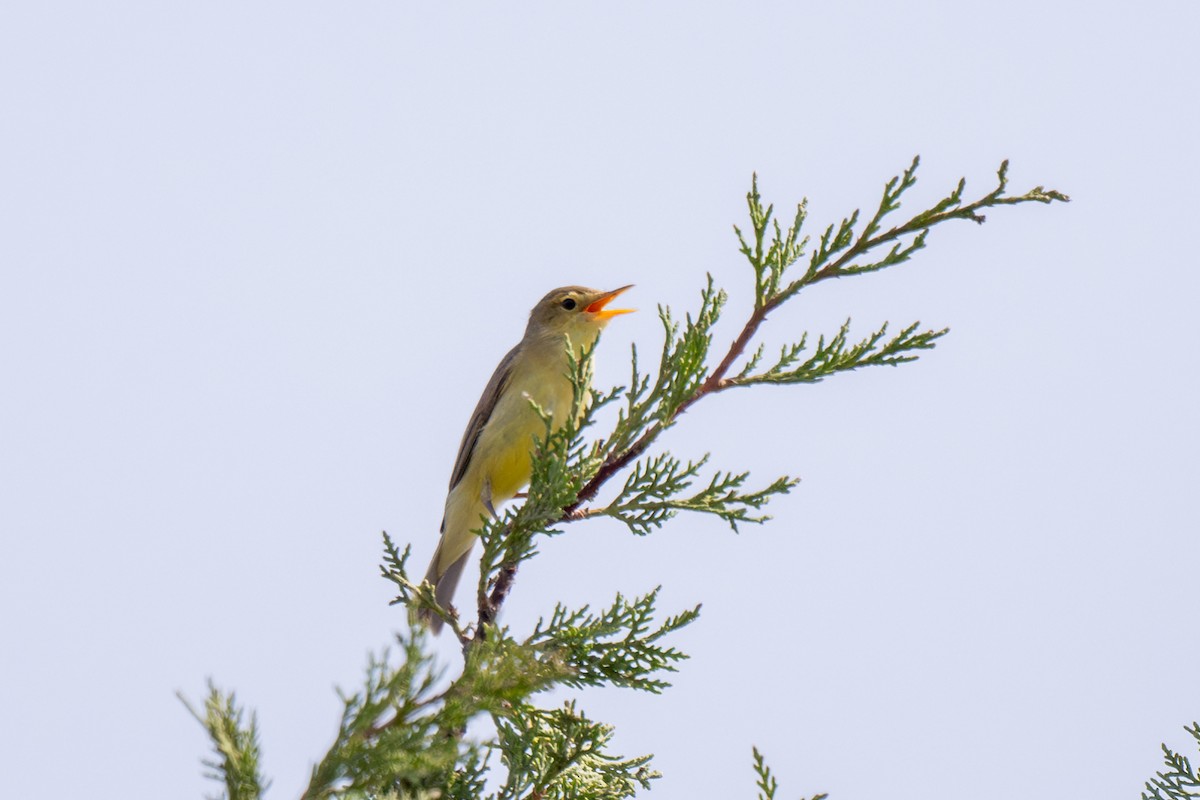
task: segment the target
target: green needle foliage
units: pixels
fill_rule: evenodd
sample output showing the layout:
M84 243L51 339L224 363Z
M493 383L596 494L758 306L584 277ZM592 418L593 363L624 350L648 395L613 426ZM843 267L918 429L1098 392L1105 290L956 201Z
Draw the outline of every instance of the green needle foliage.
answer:
M1165 771L1156 773L1155 778L1146 783L1141 796L1142 800L1200 800L1200 769L1194 768L1187 757L1172 750L1165 744L1161 744L1165 763ZM1185 726L1185 730L1191 735L1200 749L1200 724L1193 722L1191 726Z
M247 723L244 719L244 710L237 702L234 693L223 693L210 681L203 715L180 694L181 699L190 712L204 727L209 735L217 759L201 761L207 769L207 776L223 783L227 800L257 800L268 786L259 771L259 748L256 718L252 715Z
M571 612L559 603L549 620L540 619L525 644L553 654L569 666L571 676L562 683L574 687L607 685L645 690L656 694L671 685L655 675L664 671L675 671L675 664L688 656L672 648L659 645L658 640L694 621L699 615L699 606L668 618L652 630L657 594L661 587L629 603L619 593L611 607L598 614L592 614L587 606Z
M648 769L649 756L631 758L609 755L606 750L613 733L612 727L589 720L575 708L574 702L548 711L526 706L497 722L497 744L508 770L506 784L494 795L497 800L516 800L520 798L594 798L606 800L634 796L638 788L650 788L650 781L661 776Z
M753 763L753 768L756 775L756 784L759 791L758 800L775 800L778 789L778 782L756 746L752 749ZM829 795L822 793L813 796L810 800L825 800Z
M704 487L694 493L687 492L709 459L707 454L697 461L683 462L669 453L662 454L635 462L626 483L617 498L596 512L613 517L627 525L633 533L646 534L661 526L678 511L685 510L712 514L724 520L737 532L737 522L763 523L770 517L751 515L752 511L759 509L774 495L786 493L799 482L795 479L782 477L761 490L748 492L741 490L750 473L715 473Z
M360 691L342 697L343 714L334 742L314 768L304 798L544 800L548 798L625 798L657 780L649 755L628 757L612 752L613 729L578 710L574 703L546 709L538 697L553 688L622 687L657 694L670 687L667 678L688 657L667 642L674 632L698 619L700 606L664 616L657 609L658 588L630 600L620 595L601 611L557 605L524 636L497 623L521 563L536 556L541 537L561 534L567 525L603 515L618 520L638 535L650 534L682 511L713 515L733 527L769 519L762 511L773 497L788 493L798 482L788 475L757 485L744 470L709 470L709 454L680 457L658 447L658 440L693 403L728 389L758 384L813 384L854 369L909 363L948 332L911 323L892 335L884 322L863 337L852 336L849 321L833 334L801 333L769 360L756 335L769 314L803 290L822 281L874 272L904 263L925 246L931 228L955 219L984 222L983 210L1010 204L1067 202L1065 194L1038 187L1017 196L1007 194L1007 161L999 167L995 188L973 201L964 200L965 182L910 218L897 217L902 199L916 182L917 160L889 182L869 219L857 210L811 239L804 233L808 203L800 202L785 229L759 195L756 175L747 196L749 229L735 228L738 248L753 274L754 306L735 339L714 354L714 330L726 307L727 294L708 276L695 310L680 317L660 306L663 341L655 368L646 372L633 348L628 385L603 391L590 388L592 351L576 353L568 346L575 412L566 426L554 431L549 422L533 453L532 476L526 499L480 527L480 576L471 610L438 607L431 587L408 574L409 546L401 550L385 532L382 575L398 589L394 602L414 612L427 608L444 620L462 646L462 664L454 671L435 662L421 626L396 637L397 648L370 659ZM233 697L212 689L201 719L219 757L206 763L230 800L259 797L264 788L253 716L247 725ZM761 800L774 800L778 784L756 749L754 763ZM616 419L601 436L592 435L599 411L612 405ZM610 500L598 500L601 489L620 475Z

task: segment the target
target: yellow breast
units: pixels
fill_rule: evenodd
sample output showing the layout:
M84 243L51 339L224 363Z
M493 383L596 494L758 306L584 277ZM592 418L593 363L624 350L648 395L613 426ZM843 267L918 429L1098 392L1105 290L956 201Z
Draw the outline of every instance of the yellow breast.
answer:
M544 354L531 353L514 371L504 392L482 432L472 462L472 469L478 467L480 483L489 479L493 501L497 503L510 498L529 482L531 470L531 452L534 446L534 437L545 437L545 425L529 401L534 402L552 417L552 427L557 430L565 421L572 402L572 387L565 375L568 366L563 351L558 350Z

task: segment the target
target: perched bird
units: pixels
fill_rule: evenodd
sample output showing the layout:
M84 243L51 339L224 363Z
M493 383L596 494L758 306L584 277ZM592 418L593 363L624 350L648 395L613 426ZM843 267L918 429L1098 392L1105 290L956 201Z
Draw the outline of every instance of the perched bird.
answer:
M522 340L502 359L483 392L464 433L452 474L441 529L441 538L424 579L435 587L435 596L440 606L448 609L478 531L488 516L495 516L495 505L512 498L530 480L533 436L545 436L545 424L531 404L531 400L551 416L554 429L563 426L572 407L573 391L569 375L567 341L576 354L591 346L610 318L631 310L607 308L608 303L631 286L605 292L575 285L552 290L534 306ZM443 621L427 610L421 616L437 634Z

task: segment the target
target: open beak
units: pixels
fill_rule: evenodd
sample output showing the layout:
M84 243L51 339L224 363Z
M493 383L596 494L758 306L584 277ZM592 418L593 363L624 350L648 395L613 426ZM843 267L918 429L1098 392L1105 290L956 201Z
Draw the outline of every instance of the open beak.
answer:
M627 285L603 294L602 294L594 300L586 307L585 311L590 314L594 315L597 320L607 320L621 314L632 313L635 309L610 309L606 308L607 304L620 294L631 288L634 285Z

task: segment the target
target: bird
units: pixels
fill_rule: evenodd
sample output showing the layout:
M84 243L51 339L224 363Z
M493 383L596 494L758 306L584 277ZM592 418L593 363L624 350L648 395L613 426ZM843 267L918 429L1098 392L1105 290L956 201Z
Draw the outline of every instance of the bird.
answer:
M503 357L482 393L464 433L452 471L441 529L441 536L424 580L433 586L437 604L448 610L477 535L487 518L496 516L495 506L514 497L530 480L534 436L545 436L545 423L532 403L550 416L552 431L564 426L573 403L568 344L576 355L593 346L602 329L613 317L633 311L607 307L614 298L631 288L632 284L607 292L579 286L566 286L550 291L533 307L522 340ZM444 621L429 608L417 613L435 635L441 631Z

